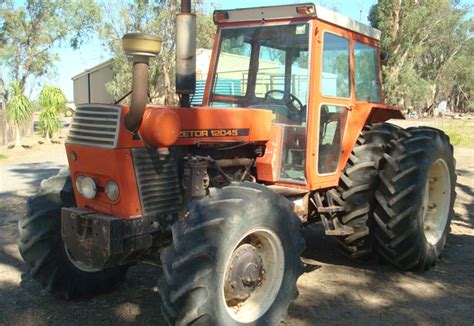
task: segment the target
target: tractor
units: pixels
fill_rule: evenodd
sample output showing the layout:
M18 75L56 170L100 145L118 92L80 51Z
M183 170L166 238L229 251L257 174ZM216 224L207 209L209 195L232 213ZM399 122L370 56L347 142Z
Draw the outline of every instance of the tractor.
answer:
M385 121L405 118L398 108L383 104L381 67L388 55L379 47L382 32L312 3L216 11L212 13L217 29L204 92L196 94L196 19L189 0L183 0L176 21L176 89L179 107L148 105L148 71L150 59L160 54L160 37L139 33L125 34L122 46L133 62L131 105L99 103L79 105L75 111L65 146L69 168L42 182L39 192L28 200L28 213L19 222L20 238L19 249L32 277L53 294L68 298L88 297L110 291L124 279L128 268L135 263L150 263L160 267L158 282L162 314L169 324L242 325L276 325L287 320L288 306L298 295L296 282L306 268L300 257L308 240L302 237L301 229L318 222L346 256L361 261L375 256L404 270L428 270L434 266L446 243L455 199L455 161L449 139L441 130L425 127L403 129Z

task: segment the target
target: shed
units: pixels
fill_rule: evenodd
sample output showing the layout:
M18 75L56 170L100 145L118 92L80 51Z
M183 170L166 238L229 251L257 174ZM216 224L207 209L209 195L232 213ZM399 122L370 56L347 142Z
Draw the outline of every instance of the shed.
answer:
M114 103L114 98L107 90L106 85L113 80L112 59L110 59L79 74L71 78L73 79L74 104L76 105L90 103Z

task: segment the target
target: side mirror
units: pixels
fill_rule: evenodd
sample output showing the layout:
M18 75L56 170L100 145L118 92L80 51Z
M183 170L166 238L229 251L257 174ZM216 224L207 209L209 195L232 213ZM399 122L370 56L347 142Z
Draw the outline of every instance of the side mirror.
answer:
M383 50L381 50L380 55L380 60L382 64L386 64L388 61L389 57L389 53L387 51Z
M131 33L123 36L122 41L123 49L127 55L136 56L154 57L160 52L161 48L161 39L158 37L153 35L142 33Z

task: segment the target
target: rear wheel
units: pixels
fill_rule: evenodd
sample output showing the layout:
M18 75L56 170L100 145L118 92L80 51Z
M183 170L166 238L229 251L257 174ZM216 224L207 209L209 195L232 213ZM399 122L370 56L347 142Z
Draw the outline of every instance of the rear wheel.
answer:
M447 236L449 232L455 198L455 188L456 180L453 147L449 144L449 139L441 130L425 127L407 129L407 136L395 142L391 152L385 156L387 163L379 175L381 181L376 194L377 204L374 217L377 223L376 234L379 252L386 260L403 269L427 270L434 266L445 245Z
M300 221L294 213L288 200L259 185L248 183L230 185L216 192L210 198L194 203L186 219L175 223L172 228L173 238L173 245L163 250L161 257L163 269L163 276L159 283L163 314L170 324L184 325L196 323L206 325L238 325L259 324L274 325L286 320L288 306L297 296L296 281L303 271L303 265L299 257L304 248L304 241L300 234Z
M353 259L369 259L373 251L374 244L373 229L373 215L378 172L383 154L389 151L391 140L398 139L403 129L397 126L385 122L365 126L351 154L344 170L341 174L339 187L332 190L328 193L338 205L346 210L338 217L341 224L354 228L354 233L346 236L337 237L339 247L343 254Z
M114 286L125 279L126 267L117 267L105 270L92 270L73 262L61 238L61 231L60 224L62 207L74 207L75 203L71 180L68 171L64 169L58 175L42 181L39 193L27 201L28 210L27 215L21 218L19 222L20 239L19 244L19 251L27 265L31 276L51 293L70 299L90 296L111 291Z

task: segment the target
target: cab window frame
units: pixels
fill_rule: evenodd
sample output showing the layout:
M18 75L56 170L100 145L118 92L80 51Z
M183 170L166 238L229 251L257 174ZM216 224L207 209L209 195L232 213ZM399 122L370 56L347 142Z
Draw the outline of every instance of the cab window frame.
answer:
M322 31L321 51L321 55L320 64L321 70L319 73L319 92L322 97L329 99L334 99L347 101L351 101L353 98L354 81L353 78L353 64L352 60L353 56L353 41L354 41L352 33L348 32L343 34L332 31L327 29ZM322 81L323 77L324 55L324 42L326 34L330 34L334 36L340 37L348 41L348 76L348 97L337 96L325 95L323 91L323 83Z
M352 37L352 41L353 45L352 53L354 65L353 70L353 77L354 81L353 85L354 91L354 99L356 102L360 102L380 104L384 104L384 98L382 76L382 69L380 59L380 46L374 42L370 42L370 39L363 37L358 36L355 33ZM375 73L376 79L373 79L378 82L379 89L378 90L378 101L374 101L363 99L357 98L356 85L356 80L355 82L356 74L356 57L355 53L356 49L356 43L365 46L375 49L375 63L376 63L375 67L376 75Z
M380 54L382 50L380 42L369 37L353 32L351 37L351 41L353 45L352 55L354 59L354 66L355 64L355 42L356 42L376 48L377 51L376 58L378 73L378 79L380 87L380 102L370 102L363 100L358 100L355 95L355 83L354 86L354 101L357 103L366 103L381 104L385 103L385 99L384 88L382 73L382 63L380 59ZM355 80L355 70L353 76ZM352 68L355 69L355 66Z
M346 132L349 122L349 111L346 105L340 103L330 102L321 102L318 107L318 113L317 136L318 141L316 142L317 147L316 154L317 152L316 163L316 175L319 177L323 177L330 176L334 175L339 172L339 167L340 159L343 150ZM341 136L338 162L336 167L334 171L321 173L319 168L320 152L321 138L320 140L321 126L321 116L322 110L321 110L323 106L332 106L339 107L345 109L344 113L345 117L342 127L343 132Z
M311 19L304 18L285 23L276 21L274 22L269 22L264 25L250 24L245 24L234 26L221 26L218 28L216 41L217 49L213 54L211 58L214 61L209 70L206 84L206 88L203 100L203 106L213 106L212 103L217 101L214 99L219 99L223 101L233 103L234 107L240 107L238 103L249 98L249 94L256 99L255 89L251 89L248 85L244 95L227 95L214 93L216 82L215 78L219 64L220 56L222 49L221 45L222 39L222 33L224 30L244 28L263 28L273 26L300 25L307 25L310 32L313 28L314 21ZM310 65L311 57L312 38L310 34L308 36L308 66L307 105L309 107L309 95L311 90L310 83L311 70ZM254 48L252 47L249 59L252 60L252 55L254 55ZM258 51L257 61L260 61L260 47ZM307 109L305 122L307 123L308 118L308 110ZM246 83L248 84L249 75L248 74ZM257 77L258 71L255 72L255 77Z

